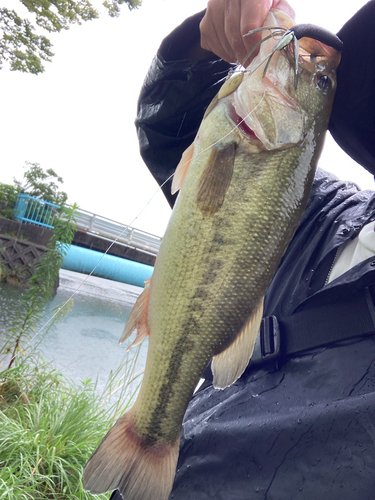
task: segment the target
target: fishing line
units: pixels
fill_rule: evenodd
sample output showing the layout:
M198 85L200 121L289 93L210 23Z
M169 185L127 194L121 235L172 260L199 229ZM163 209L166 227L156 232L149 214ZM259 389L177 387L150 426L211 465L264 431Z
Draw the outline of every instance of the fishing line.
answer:
M66 301L59 306L54 313L39 329L34 336L29 339L25 346L26 347L31 344L32 341L55 319L74 297L93 274L103 259L108 253L114 244L118 241L128 228L132 226L135 222L142 214L146 210L157 194L159 194L162 188L174 176L174 172L162 183L137 215L110 244L90 273L85 278L79 285L76 290L74 290ZM226 134L206 148L199 152L196 156L199 156L212 148L229 136L245 121L247 117L251 115L261 103L264 98L263 95L261 101L236 125ZM184 165L189 162L185 162Z
M174 174L173 172L158 188L141 210L134 218L111 243L99 259L97 263L92 270L71 294L68 299L59 306L54 313L39 329L29 340L24 347L27 347L66 307L79 291L86 283L93 274L103 259L108 253L113 246L121 237L129 227L132 227L135 222L143 213L154 199L157 194L159 194L163 187L169 180L173 178ZM198 152L196 156L199 156L219 144L237 130L241 124L245 122L248 117L254 112L261 103L265 97L263 94L261 99L253 109L248 112L246 116L239 121L231 130L219 139L204 149ZM263 60L251 73L252 73L270 57L274 54L273 53ZM230 70L229 74L233 74L234 70ZM248 69L243 71L249 73ZM187 165L188 161L182 165ZM15 355L17 356L21 350ZM223 282L225 281L225 276Z

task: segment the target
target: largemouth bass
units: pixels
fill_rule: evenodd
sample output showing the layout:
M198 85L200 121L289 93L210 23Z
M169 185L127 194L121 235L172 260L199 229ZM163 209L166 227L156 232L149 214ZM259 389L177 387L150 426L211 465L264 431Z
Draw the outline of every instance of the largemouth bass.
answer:
M180 191L156 261L153 275L135 305L124 331L121 342L137 331L136 344L149 334L149 347L142 385L135 404L111 429L87 464L84 475L84 487L95 494L118 488L125 500L167 500L172 488L178 455L181 426L186 408L203 371L211 360L215 387L223 389L237 380L248 365L262 318L264 295L304 211L329 118L336 85L336 69L340 58L338 52L312 39L301 38L297 69L295 63L296 54L292 43L281 44L269 59L276 42L267 32L258 54L247 68L228 79L208 109L193 145L184 154L175 176L173 189ZM281 13L271 12L264 25L292 27L292 20Z

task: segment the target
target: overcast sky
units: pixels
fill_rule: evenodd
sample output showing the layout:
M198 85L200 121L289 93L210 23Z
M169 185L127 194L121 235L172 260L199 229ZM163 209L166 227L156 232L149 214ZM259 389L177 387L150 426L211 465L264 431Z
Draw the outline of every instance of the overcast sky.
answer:
M158 235L163 234L171 211L160 192L150 201L158 188L140 158L134 124L138 94L148 67L163 37L188 16L206 7L206 0L143 0L143 7L131 12L124 6L120 18L111 20L104 12L100 19L77 26L52 37L55 55L52 63L47 63L45 73L37 76L11 72L6 67L0 73L2 95L0 129L0 182L11 183L14 175L20 181L25 161L40 163L44 169L53 168L65 181L63 186L70 202L77 202L81 208ZM324 0L289 0L297 15L297 22L315 23L336 33L365 1L335 2ZM355 181L364 189L373 188L373 177L348 157L329 138L320 161L321 167L334 172L341 178ZM1 5L15 8L21 15L23 6L15 0L3 0Z

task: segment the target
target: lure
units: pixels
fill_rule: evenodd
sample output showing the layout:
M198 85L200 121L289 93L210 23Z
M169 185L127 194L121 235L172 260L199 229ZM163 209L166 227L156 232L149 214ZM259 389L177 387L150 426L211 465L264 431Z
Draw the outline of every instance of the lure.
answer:
M318 26L311 24L298 24L288 29L280 26L275 27L271 26L258 28L250 31L243 36L251 35L266 30L270 30L271 34L259 41L247 54L242 64L244 65L253 52L264 42L270 38L280 36L279 40L271 52L267 57L267 60L263 74L264 78L271 60L274 54L292 44L294 44L294 85L297 89L298 81L299 57L299 39L306 37L312 38L333 48L339 52L341 52L343 48L343 42L333 33Z

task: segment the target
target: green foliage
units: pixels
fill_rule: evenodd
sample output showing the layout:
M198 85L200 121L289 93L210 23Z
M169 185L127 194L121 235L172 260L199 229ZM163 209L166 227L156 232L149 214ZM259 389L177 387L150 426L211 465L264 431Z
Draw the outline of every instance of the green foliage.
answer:
M34 74L38 74L44 71L43 61L50 61L54 54L51 50L52 45L49 39L43 35L38 34L29 19L25 19L19 16L16 11L0 7L0 30L3 34L0 40L0 70L5 61L9 62L10 69ZM19 0L35 18L36 26L48 32L59 32L64 29L69 29L70 24L77 24L98 18L99 14L89 0ZM121 4L127 4L130 10L141 5L141 0L105 0L103 4L111 17L118 17Z
M108 13L110 17L119 17L120 13L120 5L125 3L127 4L129 9L131 10L140 6L142 2L142 0L104 0L103 3L104 7L106 8Z
M50 366L39 361L36 365L31 359L7 372L0 399L0 498L7 500L77 499L83 500L108 499L110 494L94 496L82 489L82 475L85 464L113 423L114 410L104 408L99 397L95 392L95 385L88 380L78 387L68 382Z
M52 46L50 42L46 37L36 34L34 28L29 20L20 18L15 11L4 8L0 8L0 29L3 33L0 43L0 70L4 61L9 61L10 69L36 74L41 73L44 69L42 61L51 61L51 58L54 54L50 51Z
M68 248L72 241L76 230L74 216L78 207L74 204L73 207L66 207L61 209L59 217L55 223L54 233L48 244L50 251L45 253L38 263L33 276L29 281L30 286L27 291L18 316L11 330L12 336L8 339L7 346L8 352L12 351L9 368L13 365L17 354L22 348L22 342L25 337L27 341L37 327L48 300L53 296L54 286Z
M82 484L82 475L86 463L106 433L124 411L130 407L136 396L140 383L135 387L129 385L141 377L141 373L135 374L135 368L140 350L140 345L135 356L127 358L110 376L102 394L97 394L97 385L90 380L83 381L81 385L77 386L69 382L56 370L37 356L35 347L26 355L20 354L12 367L0 372L0 498L4 500L42 500L53 499L76 500L104 500L109 498L110 494L94 496L84 490ZM115 396L116 402L110 402Z
M9 331L10 335L0 348L0 368L6 360L7 369L0 370L0 500L42 500L53 499L76 500L107 500L111 493L95 496L82 489L82 475L86 463L106 433L119 417L133 402L139 387L133 388L129 385L142 374L134 374L140 348L135 356L127 359L112 373L102 394L98 396L96 384L89 380L83 381L79 387L69 382L49 364L45 363L37 354L38 345L29 345L32 335L42 322L45 303L52 295L52 289L67 248L75 233L74 214L77 207L64 207L56 224L54 235L50 242L51 251L42 258L31 281L31 288L24 293L23 306L17 308L18 317ZM64 303L64 311L60 310L55 316L55 320L68 311Z
M0 183L0 217L8 218L9 219L13 218L13 210L15 206L17 196L20 192L19 187Z
M82 489L82 477L84 466L106 433L124 411L130 406L138 388L128 391L130 382L134 380L134 369L136 358L126 360L110 377L103 394L97 395L96 385L89 380L84 381L78 387L67 381L61 374L35 356L31 356L14 368L0 373L0 498L4 500L45 500L49 499L82 500L109 499L110 493L94 496ZM120 389L116 402L113 406L106 404L114 384ZM115 382L115 378L121 373L124 380Z
M25 168L28 168L24 175L23 181L19 181L14 178L14 183L19 192L28 194L37 198L41 198L42 200L62 206L64 205L67 199L67 195L64 191L59 191L59 186L57 183L63 184L63 179L57 175L53 169L47 169L45 172L40 166L40 164L36 163L26 162Z
M81 24L82 22L98 18L98 13L89 0L82 0L78 1L72 0L21 0L21 2L28 10L36 16L36 24L49 32L59 32L63 29L69 29L69 24Z

